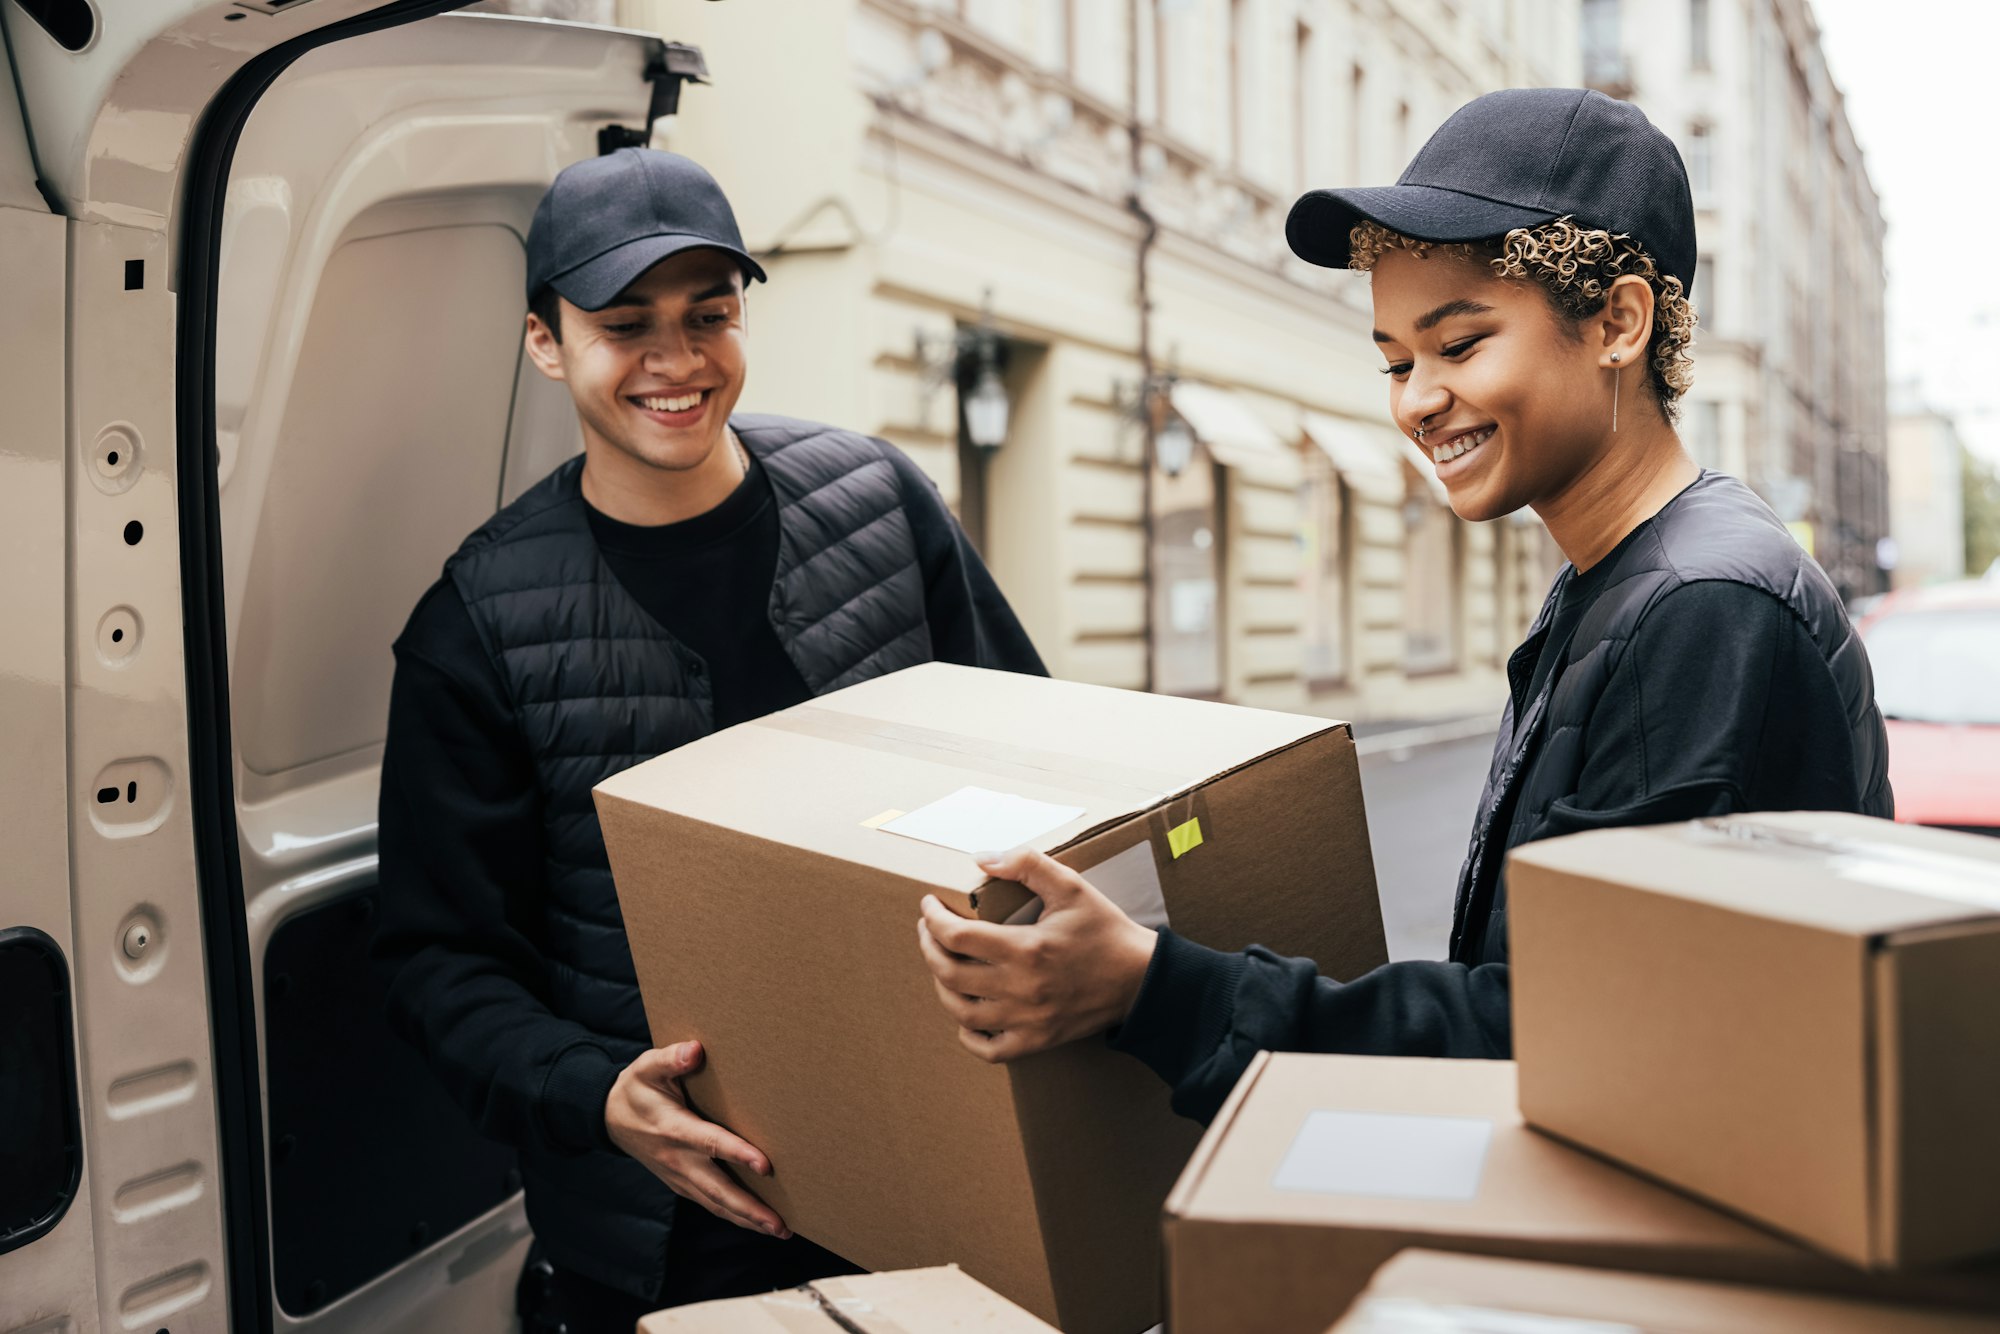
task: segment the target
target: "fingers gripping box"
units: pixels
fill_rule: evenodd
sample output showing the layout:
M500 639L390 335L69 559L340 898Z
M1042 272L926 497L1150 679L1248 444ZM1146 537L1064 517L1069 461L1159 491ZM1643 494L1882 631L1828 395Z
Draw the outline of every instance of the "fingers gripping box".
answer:
M596 799L654 1040L701 1039L709 1062L687 1085L695 1107L767 1152L775 1175L748 1183L798 1232L870 1270L952 1263L1070 1334L1137 1334L1159 1320L1159 1209L1200 1130L1170 1113L1167 1089L1145 1068L1093 1038L1003 1067L985 1065L962 1049L917 947L918 902L930 893L963 914L1003 921L1031 903L1020 886L986 881L970 852L1027 843L1082 871L1132 913L1222 950L1261 943L1351 979L1386 957L1351 731L1342 723L934 663L864 683L693 743L606 780Z

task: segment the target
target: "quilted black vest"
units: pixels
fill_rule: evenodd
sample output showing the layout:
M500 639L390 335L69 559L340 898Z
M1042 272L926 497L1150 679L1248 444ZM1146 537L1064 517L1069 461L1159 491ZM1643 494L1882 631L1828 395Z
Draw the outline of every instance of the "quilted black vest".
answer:
M618 584L589 530L579 456L564 464L468 538L446 567L501 678L535 758L545 829L547 894L540 936L551 974L551 1011L591 1029L622 1064L651 1044L591 791L601 779L714 731L711 686L703 660L673 638ZM786 418L742 415L730 424L765 470L779 508L780 544L768 611L778 639L815 695L931 659L922 574L888 445L857 434ZM567 1158L531 1152L521 1160L531 1221L553 1263L593 1273L651 1276L644 1298L658 1292L676 1198L647 1169L621 1154L598 1152Z
M1526 707L1517 727L1511 698L1506 708L1457 891L1450 948L1451 960L1473 965L1506 961L1506 894L1500 871L1506 850L1530 841L1577 831L1565 818L1562 801L1576 793L1585 759L1585 725L1646 610L1678 585L1704 580L1732 580L1779 598L1802 622L1823 655L1844 702L1862 814L1891 815L1885 728L1874 700L1872 677L1860 641L1832 584L1761 499L1734 477L1706 471L1650 522L1650 528L1620 553L1601 594L1580 623L1558 668ZM1541 650L1553 614L1553 592L1510 667L1530 668Z

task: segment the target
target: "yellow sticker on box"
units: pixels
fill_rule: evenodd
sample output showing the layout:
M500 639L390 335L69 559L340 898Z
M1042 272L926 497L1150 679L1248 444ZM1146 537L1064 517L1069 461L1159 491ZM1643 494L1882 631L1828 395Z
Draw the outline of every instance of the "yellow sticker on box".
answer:
M896 809L889 809L860 822L862 827L873 829L878 829L883 825L904 815L903 811Z
M1169 830L1167 836L1170 851L1173 858L1178 859L1203 843L1203 835L1199 820L1195 818Z

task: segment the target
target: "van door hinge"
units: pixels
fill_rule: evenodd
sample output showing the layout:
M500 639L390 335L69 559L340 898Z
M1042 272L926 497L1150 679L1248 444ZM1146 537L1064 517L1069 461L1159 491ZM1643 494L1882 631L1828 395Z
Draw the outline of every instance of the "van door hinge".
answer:
M651 143L653 125L662 118L676 115L683 83L710 83L703 53L699 47L682 43L666 42L660 54L647 65L644 75L653 87L644 128L613 125L603 127L598 133L598 150L600 155L628 147L646 147Z

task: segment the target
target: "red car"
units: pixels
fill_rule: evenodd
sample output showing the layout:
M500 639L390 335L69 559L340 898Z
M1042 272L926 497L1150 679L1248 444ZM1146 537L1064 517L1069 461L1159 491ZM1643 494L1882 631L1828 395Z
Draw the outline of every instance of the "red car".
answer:
M1887 724L1890 771L1898 820L2000 836L2000 582L1987 580L1899 591L1875 605L1860 626L1874 672L1877 699Z

